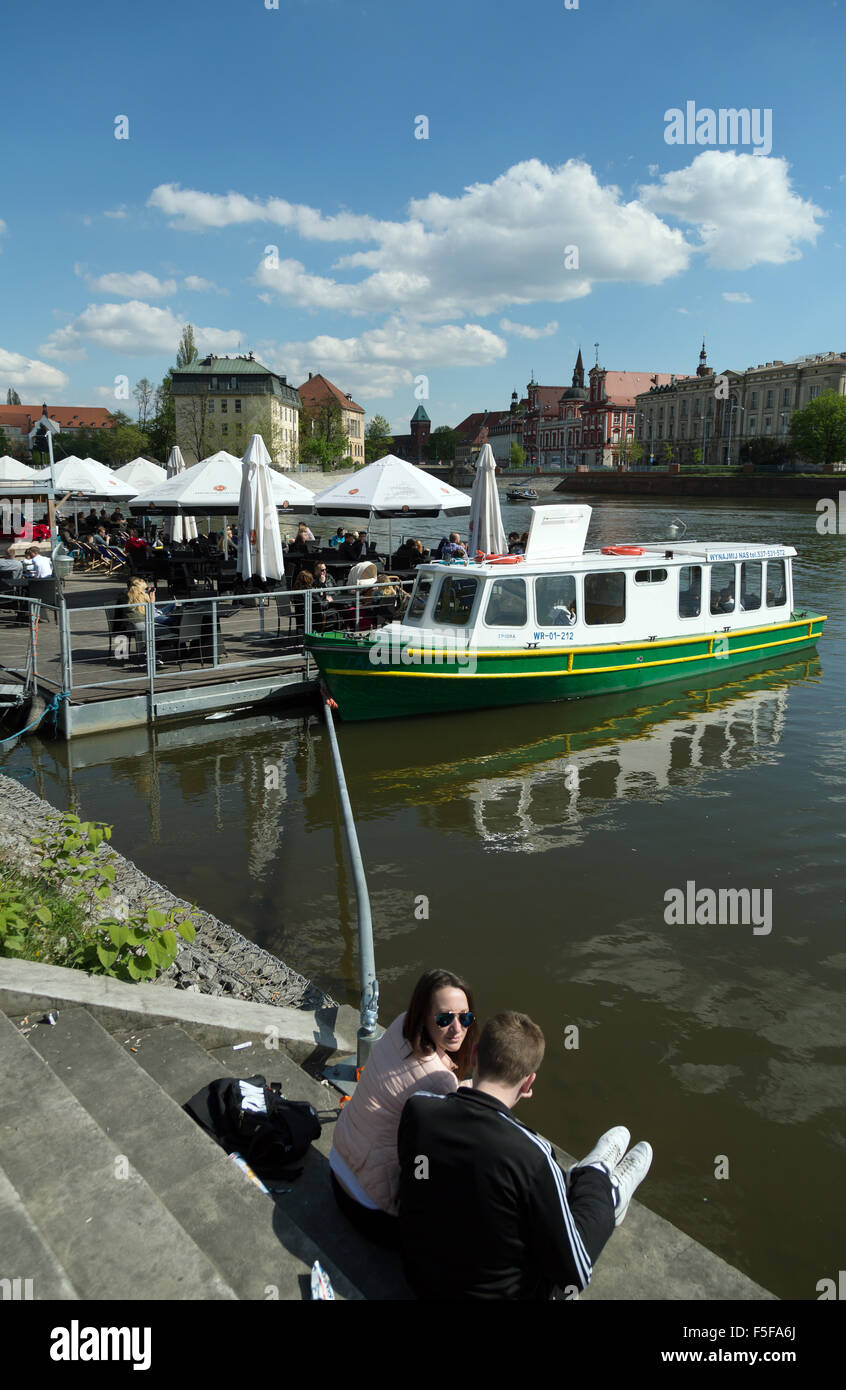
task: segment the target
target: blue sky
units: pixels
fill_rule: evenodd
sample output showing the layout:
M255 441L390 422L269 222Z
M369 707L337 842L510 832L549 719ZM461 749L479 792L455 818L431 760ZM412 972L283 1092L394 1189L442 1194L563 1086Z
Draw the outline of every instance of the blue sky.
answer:
M369 1L253 0L70 6L47 1L32 13L18 7L3 18L6 172L0 197L0 396L13 383L24 401L128 407L114 396L115 377L160 379L173 358L182 325L194 323L202 351L250 350L296 383L317 370L403 431L421 396L434 424L454 424L472 410L501 407L529 380L568 384L577 348L615 370L692 371L704 333L715 370L846 347L843 260L846 243L846 154L839 153L846 2L761 0L691 6L657 0L580 0L576 10L557 0L510 6L473 0ZM695 108L771 112L772 150L755 155L752 144L668 144L665 112ZM127 117L129 139L114 138L119 116Z

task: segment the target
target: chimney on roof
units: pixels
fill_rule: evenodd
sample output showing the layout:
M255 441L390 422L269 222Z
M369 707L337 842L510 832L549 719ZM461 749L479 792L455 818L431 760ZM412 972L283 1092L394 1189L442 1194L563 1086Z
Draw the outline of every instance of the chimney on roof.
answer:
M308 375L308 379L311 380L312 378L312 372L310 371Z
M346 396L347 400L352 401L352 398L351 393L346 393Z

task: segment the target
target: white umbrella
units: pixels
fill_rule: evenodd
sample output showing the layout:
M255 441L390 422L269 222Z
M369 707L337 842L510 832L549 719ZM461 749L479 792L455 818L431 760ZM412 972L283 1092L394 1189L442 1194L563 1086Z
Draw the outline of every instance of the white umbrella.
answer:
M146 490L133 500L131 511L152 510L166 514L189 513L223 515L236 513L239 505L242 476L242 462L221 450L207 459L188 467L156 487ZM311 513L314 494L271 468L270 475L273 494L278 509Z
M37 471L24 463L7 455L0 457L0 482L30 482L37 478Z
M115 470L115 475L139 490L148 489L164 481L168 475L165 469L160 465L139 457Z
M171 529L171 540L178 545L197 538L198 532L196 521L192 515L177 514L174 519ZM167 465L167 479L174 478L185 471L185 464L183 456L179 447L175 445L170 452Z
M106 500L125 501L135 497L139 490L116 476L115 472L93 458L78 459L74 456L57 462L55 468L56 492L75 493L88 500ZM49 478L49 470L42 470L45 476Z
M271 460L261 435L253 434L244 456L238 514L238 572L246 582L255 577L262 579L282 579L284 575L284 562L278 520L277 501L273 491Z
M472 499L469 526L469 553L471 557L478 551L488 554L503 555L507 553L507 543L501 515L499 494L496 485L496 461L491 446L486 442L478 458L472 492Z
M329 487L314 498L314 510L319 514L379 516L389 519L389 550L392 543L390 520L396 518L465 514L470 510L471 498L423 469L389 454L358 471L352 476Z

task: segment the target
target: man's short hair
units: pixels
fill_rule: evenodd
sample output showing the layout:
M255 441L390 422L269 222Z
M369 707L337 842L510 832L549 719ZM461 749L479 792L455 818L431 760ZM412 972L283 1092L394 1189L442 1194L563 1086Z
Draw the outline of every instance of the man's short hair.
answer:
M542 1030L525 1014L509 1011L494 1015L486 1024L479 1039L477 1055L477 1072L479 1080L488 1079L513 1086L538 1070L544 1056L545 1042Z
M35 547L29 547L25 552L25 557L28 558L36 556L41 552Z

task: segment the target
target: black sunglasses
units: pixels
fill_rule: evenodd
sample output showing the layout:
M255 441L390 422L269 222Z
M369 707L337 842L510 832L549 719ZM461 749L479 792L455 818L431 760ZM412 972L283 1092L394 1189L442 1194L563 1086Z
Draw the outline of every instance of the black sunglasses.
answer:
M436 1015L435 1020L436 1025L440 1028L444 1028L450 1026L456 1017L455 1012L443 1012ZM466 1030L475 1022L475 1016L472 1012L468 1011L457 1015L460 1025Z

